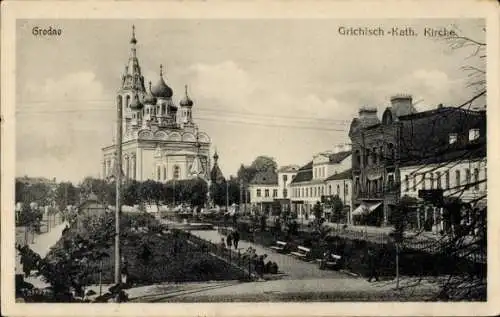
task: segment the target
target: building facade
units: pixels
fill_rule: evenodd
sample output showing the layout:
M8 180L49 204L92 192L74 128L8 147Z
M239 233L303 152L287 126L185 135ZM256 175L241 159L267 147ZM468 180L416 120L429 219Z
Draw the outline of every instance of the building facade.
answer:
M338 174L343 173L351 168L352 154L351 145L336 146L333 151L324 152L314 155L313 160L299 169L296 176L292 181L290 186L291 190L291 205L292 212L296 213L299 218L304 218L308 219L312 215L312 211L315 204L323 201L326 196L330 195L329 190L333 193L334 188L331 180L327 180L332 176Z
M126 178L142 181L149 179L164 182L171 180L180 180L199 177L209 180L210 156L210 138L206 133L199 131L197 124L193 121L193 111L194 103L188 95L188 90L186 86L183 98L178 104L174 102L174 93L164 80L163 69L161 65L158 78L153 86L150 80L147 90L137 54L137 39L133 28L130 57L121 79L121 84L116 97L116 106L122 108L123 117L122 122L123 139L122 147L123 151L122 172ZM103 178L113 177L116 173L116 147L114 139L112 144L102 149L102 172Z
M413 106L412 97L408 95L398 95L391 98L391 106L385 109L380 121L377 116L376 109L362 108L359 113L359 117L352 120L349 136L353 144L353 216L360 217L365 224L381 226L392 224L391 215L401 196L418 197L419 190L445 188L444 196L455 196L459 194L464 198L468 195L474 198L482 194L480 186L467 187L455 194L453 190L471 180L486 175L486 133L485 126L486 118L485 111L472 111L454 107L444 107L440 105L435 109L418 113Z

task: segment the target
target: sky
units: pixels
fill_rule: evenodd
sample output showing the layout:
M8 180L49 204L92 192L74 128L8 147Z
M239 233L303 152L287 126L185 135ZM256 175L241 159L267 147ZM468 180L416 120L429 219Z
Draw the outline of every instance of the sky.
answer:
M99 176L101 165L101 148L112 143L116 117L114 102L130 52L131 25L136 26L137 53L145 80L155 83L159 76L159 65L163 63L166 82L173 90L176 103L184 97L184 85L189 85L189 93L194 102L193 116L200 129L209 135L219 155L219 164L224 175L234 175L241 164L249 164L259 155L272 156L280 166L291 164L302 165L310 161L315 153L333 149L336 144L349 143L349 125L361 106L377 107L379 118L392 95L400 93L411 94L419 112L434 108L440 103L451 106L459 105L473 95L473 88L467 86L467 75L461 66L477 63L469 48L454 51L444 39L422 36L424 27L445 27L484 42L484 20L350 20L344 19L216 20L87 20L18 20L16 39L16 176L43 176L77 183L87 176ZM374 36L341 36L337 30L341 27L412 27L420 34L414 37ZM62 30L62 36L32 36L34 26L45 27L52 26Z

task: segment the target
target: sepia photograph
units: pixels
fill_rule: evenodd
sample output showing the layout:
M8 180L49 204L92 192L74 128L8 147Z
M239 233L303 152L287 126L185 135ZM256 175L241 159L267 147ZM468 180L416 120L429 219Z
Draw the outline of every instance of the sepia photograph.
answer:
M9 79L14 101L8 116L2 99L2 137L11 132L13 160L9 165L2 158L2 179L7 168L12 178L1 183L12 188L11 202L2 195L2 212L11 216L13 222L2 221L2 241L6 230L12 231L12 258L9 272L2 266L2 277L16 278L9 298L17 305L75 303L85 304L216 303L341 303L490 302L488 271L488 167L487 156L490 91L488 25L486 17L316 18L160 18L119 17L105 18L15 18L12 27L15 76Z

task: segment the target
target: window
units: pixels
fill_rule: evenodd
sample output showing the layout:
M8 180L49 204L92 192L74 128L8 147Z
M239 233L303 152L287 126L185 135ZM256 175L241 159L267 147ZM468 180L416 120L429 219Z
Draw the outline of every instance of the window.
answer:
M299 189L301 190L301 195L299 196L304 197L304 188Z
M474 141L478 139L480 135L480 133L479 129L470 129L469 132L469 141Z
M429 177L430 181L430 189L434 189L434 174L432 173L430 173L430 179Z
M278 190L277 189L273 189L273 197L277 197L278 195Z
M377 163L377 150L378 149L374 148L372 150L372 163L375 164Z
M422 185L422 189L425 190L426 190L426 182L425 177L426 179L426 175L427 174L423 173L421 179Z
M436 178L437 184L437 188L440 189L442 188L442 183L441 172L436 172Z
M314 191L312 192L314 192L313 196L314 198L317 194L317 190L315 186L313 189Z
M341 197L340 196L340 185L337 185L337 196Z
M455 173L455 184L456 186L460 186L461 182L461 177L460 172L458 169Z
M450 146L451 144L455 144L457 141L458 135L456 133L452 133L450 134L449 135L449 142Z
M321 187L321 194L324 195L324 187Z
M287 198L287 193L288 195L287 190L287 189L283 189L283 198Z
M179 166L174 166L173 171L173 179L179 179L180 175L180 170Z
M288 175L284 174L286 175L283 175L283 181L285 187L286 185L286 183L288 179Z
M257 197L261 197L261 189L257 189L256 191L256 195Z
M395 154L394 151L394 147L392 143L389 143L388 146L388 157L390 160L394 159Z
M445 174L445 188L448 189L450 188L450 178L449 171L446 171Z
M328 194L331 195L332 193L332 189L331 185L328 186L329 190L328 188Z
M416 191L416 177L415 173L412 177L412 183L413 181L412 188L413 186L412 190L415 191Z
M269 189L265 189L265 197L269 197Z
M345 184L345 195L349 195L349 185L347 184Z
M474 170L474 181L475 183L474 188L475 190L479 190L479 170L480 169L476 168Z
M471 182L471 174L470 169L466 169L465 171L466 179L466 184L464 185L469 185Z
M405 175L405 191L409 191L409 175Z
M167 170L165 166L163 169L163 179L166 180L167 176Z
M157 166L157 181L160 181L161 173L160 166Z
M388 177L388 186L390 190L392 190L394 185L394 176L393 174L389 174Z
M369 165L370 164L369 159L371 155L370 149L366 149L365 158L366 156L365 161L365 165Z

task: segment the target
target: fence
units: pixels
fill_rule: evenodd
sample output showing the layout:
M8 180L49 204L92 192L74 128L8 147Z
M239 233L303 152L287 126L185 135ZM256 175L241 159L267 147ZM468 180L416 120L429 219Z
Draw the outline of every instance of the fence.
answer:
M257 277L256 271L255 258L253 254L246 253L241 253L239 249L237 251L230 248L226 248L226 246L222 244L218 245L208 241L202 239L189 233L185 233L188 241L197 245L208 252L213 254L218 257L222 259L231 265L237 266L237 267L245 272L250 280L251 280Z

